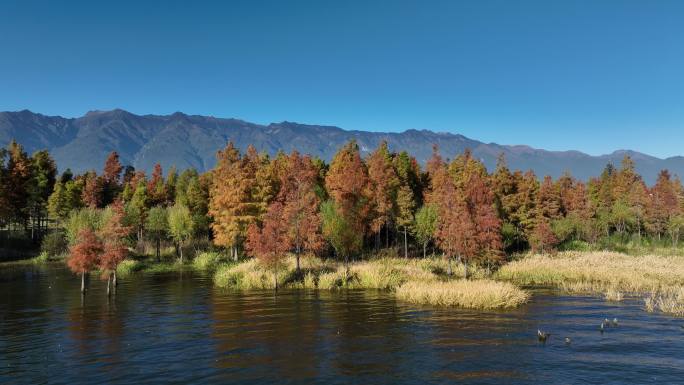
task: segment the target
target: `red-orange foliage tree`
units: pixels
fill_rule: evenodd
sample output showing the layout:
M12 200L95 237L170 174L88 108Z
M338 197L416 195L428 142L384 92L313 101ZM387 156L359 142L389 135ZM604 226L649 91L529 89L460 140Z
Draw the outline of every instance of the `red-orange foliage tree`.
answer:
M370 208L369 201L369 183L367 169L361 159L358 146L355 141L351 141L341 148L334 157L325 180L328 192L335 204L335 209L346 224L351 229L350 233L354 233L362 239L367 232L367 228ZM352 251L351 243L360 244L349 238L350 244L341 249ZM344 257L347 265L350 256L345 253Z
M85 275L97 266L100 256L103 251L103 247L102 243L95 233L89 229L84 229L79 232L76 243L70 249L70 256L67 262L68 266L74 273L81 274L81 292L85 294Z
M99 261L99 266L107 278L107 294L110 295L110 285L112 282L116 289L117 281L116 270L119 264L128 256L129 252L126 242L127 237L131 234L132 228L124 224L125 214L123 202L119 199L110 206L111 214L107 221L104 225L100 232L101 238L103 242L103 253Z
M259 262L273 272L274 284L274 289L277 290L278 286L278 281L277 277L278 271L282 264L287 252L291 246L288 235L288 228L282 224L283 216L283 205L279 202L273 202L268 208L260 228L256 223L250 224L247 232L246 249L249 254L257 258Z
M116 151L112 151L106 160L103 171L104 203L106 205L114 201L121 188L121 175L123 168L119 159L119 155Z
M557 238L553 232L547 218L540 216L536 225L534 228L530 237L530 242L533 251L537 251L543 253L553 251L558 242Z
M321 219L319 209L320 199L316 193L318 187L318 170L307 156L302 156L295 151L286 158L282 170L278 173L280 177L280 189L276 200L282 204L282 221L281 225L286 227L288 242L293 247L296 257L296 270L300 272L300 254L305 251L317 253L324 245L321 229Z
M389 223L393 220L396 213L396 203L399 184L399 180L392 163L392 157L387 146L387 142L383 141L373 153L368 158L366 162L368 167L369 189L370 204L372 205L372 217L370 225L370 232L376 234L376 248L378 248L380 243L380 234L383 227L389 228Z
M167 194L166 187L164 182L163 173L161 165L158 162L154 167L152 175L150 179L147 184L147 194L149 201L150 206L164 205L167 201Z
M90 208L97 208L102 207L103 199L104 186L103 185L103 179L97 175L95 171L90 171L84 175L85 180L85 184L83 189L82 196L83 203Z

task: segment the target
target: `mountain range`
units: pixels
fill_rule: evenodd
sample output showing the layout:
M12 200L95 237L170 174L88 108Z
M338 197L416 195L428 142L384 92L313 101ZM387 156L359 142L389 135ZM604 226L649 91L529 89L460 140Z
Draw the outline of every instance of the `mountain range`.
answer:
M599 175L608 163L618 166L625 155L629 155L635 161L637 170L648 183L653 183L661 169L669 169L673 174L684 175L684 157L679 156L662 159L634 151L620 150L607 155L593 156L577 151L548 151L521 145L502 145L494 143L484 143L458 134L433 132L426 130L409 130L399 133L388 133L346 130L336 127L285 122L262 125L239 120L184 114L179 112L169 115L138 115L119 109L108 111L92 111L79 118L67 118L59 116L48 116L26 110L14 112L0 112L0 145L5 146L13 139L22 144L29 153L43 149L49 150L61 170L68 168L77 173L92 169L100 170L109 152L115 150L119 153L123 164L130 164L136 168L149 171L158 162L166 169L173 165L180 170L191 167L203 172L214 167L216 151L232 140L239 148L245 149L250 143L259 150L274 154L280 150L287 152L295 149L329 161L340 147L348 140L355 139L364 154L369 154L381 141L386 140L393 151L406 150L423 164L431 156L433 144L438 145L444 158L452 158L468 148L492 171L499 155L503 153L511 169L532 170L539 176L550 175L556 178L567 171L582 180Z

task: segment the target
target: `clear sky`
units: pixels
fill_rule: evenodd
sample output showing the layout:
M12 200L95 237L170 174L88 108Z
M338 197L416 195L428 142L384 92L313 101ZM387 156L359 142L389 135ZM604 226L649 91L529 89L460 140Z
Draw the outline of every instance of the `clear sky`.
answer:
M401 131L412 128L459 133L478 140L508 144L526 144L551 150L578 149L595 155L628 148L659 156L684 155L684 1L612 1L608 0L566 1L223 1L210 2L140 1L8 1L0 6L0 110L29 110L51 115L80 116L89 110L123 108L135 113L187 113L239 118L260 123L292 121L374 131Z

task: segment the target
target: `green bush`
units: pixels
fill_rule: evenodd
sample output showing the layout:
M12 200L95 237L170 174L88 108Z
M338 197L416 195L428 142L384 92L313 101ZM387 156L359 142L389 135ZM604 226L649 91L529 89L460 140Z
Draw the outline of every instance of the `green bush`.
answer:
M49 256L56 256L65 253L68 249L68 243L66 237L64 233L60 231L53 231L55 232L48 233L43 239L41 243L41 253L45 253Z
M47 252L43 251L38 255L31 260L33 263L37 263L37 264L49 262L49 255Z
M202 252L194 258L193 263L193 267L198 270L215 270L221 262L227 261L219 252Z

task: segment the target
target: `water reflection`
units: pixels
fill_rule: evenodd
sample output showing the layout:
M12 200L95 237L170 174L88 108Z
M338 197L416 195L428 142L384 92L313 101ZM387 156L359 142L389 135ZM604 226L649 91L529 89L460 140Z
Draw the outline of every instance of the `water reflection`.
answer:
M637 300L617 304L591 298L561 296L554 292L537 290L533 302L516 310L496 312L418 308L396 302L388 293L376 291L298 291L233 293L214 288L210 277L185 272L123 279L115 297L107 301L103 282L94 279L83 304L78 289L79 281L63 268L32 267L0 271L0 382L23 383L139 383L144 382L261 383L372 383L376 384L471 383L565 383L582 381L600 383L674 383L684 378L683 321L663 316L646 315ZM603 318L619 317L621 325L600 335L598 325ZM535 334L538 327L554 334L546 344L538 343ZM573 337L570 346L562 341L565 336Z

